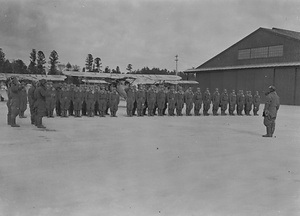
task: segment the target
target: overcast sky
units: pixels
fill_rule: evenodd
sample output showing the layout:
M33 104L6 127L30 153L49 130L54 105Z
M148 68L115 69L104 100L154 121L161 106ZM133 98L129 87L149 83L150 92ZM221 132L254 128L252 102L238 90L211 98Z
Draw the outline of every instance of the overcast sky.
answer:
M127 65L131 63L134 69L139 69L145 66L164 68L171 70L175 70L175 54L179 55L178 67L179 71L198 66L254 31L261 27L270 28L274 27L297 31L300 31L300 0L294 0L217 0L114 0L0 0L0 45L8 59L22 59L27 65L29 61L29 54L33 48L43 51L48 61L50 52L55 49L58 53L60 62L84 66L87 53L102 59L103 67L108 66L112 68L120 67L121 71L125 71Z

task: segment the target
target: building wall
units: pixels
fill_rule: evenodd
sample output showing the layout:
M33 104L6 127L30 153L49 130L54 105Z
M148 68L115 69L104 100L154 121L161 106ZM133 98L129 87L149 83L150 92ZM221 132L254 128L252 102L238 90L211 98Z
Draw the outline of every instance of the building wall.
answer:
M200 86L203 92L208 87L212 93L217 87L221 93L225 87L229 93L233 90L239 91L237 90L252 91L253 95L258 90L264 103L265 99L265 93L270 85L276 85L277 92L281 99L281 104L292 105L300 105L300 77L299 72L300 70L294 67L287 67L283 68L265 68L257 69L235 70L217 71L201 72L196 74L196 81L198 81Z

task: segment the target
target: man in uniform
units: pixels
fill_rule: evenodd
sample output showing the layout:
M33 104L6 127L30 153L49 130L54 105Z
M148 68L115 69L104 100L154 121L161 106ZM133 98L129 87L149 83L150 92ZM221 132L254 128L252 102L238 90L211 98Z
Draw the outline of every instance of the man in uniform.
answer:
M55 91L56 95L56 116L61 116L61 107L60 103L61 99L61 90L62 86L60 83L56 88L56 93Z
M229 97L226 89L225 88L221 95L220 101L221 105L220 103L221 107L221 115L228 115L224 112L226 112L228 105L229 101Z
M170 116L174 116L174 114L175 116L174 111L176 107L176 93L174 87L175 86L171 86L171 88L167 96L168 106L168 115Z
M88 89L88 88L85 84L83 87L82 93L83 95L82 110L82 115L86 116L87 114L86 98L87 97Z
M35 109L35 103L36 99L34 95L34 94L36 87L36 83L37 82L33 81L30 88L29 87L28 94L28 99L30 111L31 119L31 124L35 124L36 115L34 114L36 114Z
M72 99L73 98L74 90L74 86L72 83L69 87L69 104L68 111L70 116L73 116L74 106Z
M220 95L218 89L219 88L216 88L214 93L213 94L212 98L213 110L213 115L216 116L218 115L218 111L220 104Z
M83 97L82 88L80 87L76 87L75 85L74 89L74 93L73 91L72 97L73 105L75 114L74 117L81 117L81 113Z
M44 79L40 80L39 85L36 89L35 91L36 103L37 112L36 123L37 128L45 128L45 127L42 123L42 119L46 114L46 81L47 80Z
M248 116L250 116L250 113L252 109L253 99L251 92L252 91L247 91L247 95L245 97L245 114Z
M90 86L90 87L87 93L86 97L86 101L87 115L88 117L92 117L94 116L95 100L96 100L95 95L95 91L93 86Z
M104 87L101 87L98 95L99 111L99 116L101 117L105 117L106 107L107 109L107 104L109 99L108 96L108 91L107 93Z
M99 112L99 100L98 102L99 96L99 86L95 85L94 87L95 97L94 112L94 115L97 116Z
M27 108L27 96L26 85L24 81L22 81L21 84L22 90L21 88L20 95L20 104L19 117L22 118L26 118L24 114Z
M6 81L7 93L8 99L6 104L8 109L7 118L7 124L10 125L11 125L11 95L10 91L11 83L12 82L11 78L8 78Z
M117 92L116 87L113 87L112 90L111 94L110 92L109 103L110 107L111 117L117 117L116 114L118 109L118 105L120 100L120 97L118 93Z
M133 105L132 115L136 115L137 106L137 102L135 97ZM133 86L131 87L133 87L133 91L136 96L137 90L135 85Z
M186 90L184 100L185 100L186 108L186 114L187 116L191 116L191 113L190 113L193 107L193 92L191 87L190 87Z
M237 115L241 116L243 115L242 112L243 109L245 104L245 95L243 94L243 90L239 90L239 94L237 96Z
M108 111L110 107L109 101L111 100L109 100L112 86L111 87L111 88L107 86L105 89L108 96L108 98L106 108L105 114L108 115L109 115Z
M200 111L202 104L202 97L201 88L200 90L199 86L194 94L193 98L194 106L194 114L195 116L199 116L200 115Z
M276 90L274 86L270 86L269 89L269 90L266 96L266 100L263 114L264 118L264 124L266 127L267 134L265 135L262 136L264 137L272 137L274 133L275 129L275 122L280 105L280 99L276 92Z
M209 115L208 112L210 108L211 101L211 97L209 89L207 88L205 92L204 91L203 100L203 114L204 116L208 116Z
M135 100L136 95L134 94L136 94L132 86L130 86L124 91L126 91L126 95L127 95L126 99L126 103L127 115L128 117L132 117L133 115L133 108Z
M229 113L230 115L234 115L234 113L236 106L237 97L235 91L236 90L232 90L232 92L229 96Z
M144 115L143 112L143 110L146 98L146 94L142 85L141 84L138 88L138 92L137 90L136 95L137 111L137 116L139 117Z
M157 98L158 114L159 116L163 116L163 110L165 106L166 94L165 96L164 86L160 86L160 87L157 93Z
M22 89L22 87L17 78L15 77L14 77L11 83L9 90L9 94L10 100L9 98L10 103L10 107L11 114L10 123L11 127L20 127L20 125L16 124L16 118L19 114L20 106L20 93Z
M148 116L154 116L154 110L156 102L156 96L155 87L153 86L151 86L147 93L147 97L148 111Z
M47 113L47 117L51 117L52 118L54 117L53 112L54 114L54 109L56 102L56 96L55 89L52 84L53 83L48 83L46 91L46 105Z
M70 98L69 91L67 85L64 85L62 88L60 98L61 102L60 100L61 110L61 117L68 117L68 115L67 111L69 107L69 102Z
M178 86L178 91L176 93L176 115L178 116L182 116L182 110L184 106L184 93L185 95L184 91L183 91L181 86Z
M260 102L261 100L260 101L260 96L258 91L257 90L255 96L254 94L253 105L253 114L256 116L258 116L257 112L259 111Z

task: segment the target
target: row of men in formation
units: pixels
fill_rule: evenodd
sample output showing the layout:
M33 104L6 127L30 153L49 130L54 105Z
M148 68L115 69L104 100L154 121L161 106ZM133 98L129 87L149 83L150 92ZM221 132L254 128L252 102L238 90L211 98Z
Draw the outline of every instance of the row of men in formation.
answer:
M79 86L64 84L55 88L51 82L47 83L45 79L37 83L33 82L27 94L24 83L20 83L15 79L10 82L8 89L9 100L8 103L9 110L8 115L8 123L14 126L18 126L15 122L15 118L18 114L21 118L25 118L24 113L27 108L27 97L28 99L31 116L31 123L36 125L42 128L42 116L54 117L54 109L58 116L65 117L72 115L79 117L83 115L91 116L98 115L103 118L107 113L109 108L112 117L116 117L120 98L116 88L112 86L111 91L103 86ZM137 110L137 116L144 116L148 110L148 116L154 116L157 109L159 116L165 115L166 110L168 110L168 115L174 116L176 111L176 116L182 116L182 111L185 104L186 108L186 115L190 116L194 107L194 115L199 116L203 105L203 114L207 116L212 104L212 109L213 115L218 115L219 108L221 108L221 115L226 115L227 108L230 115L234 115L235 109L238 115L242 115L243 110L246 115L250 115L251 110L253 109L253 114L257 116L260 104L260 96L258 92L252 97L251 91L247 91L245 96L242 89L236 94L234 89L229 95L226 89L220 94L217 87L212 95L208 89L202 94L200 87L194 93L190 87L185 92L181 86L178 86L178 91L176 91L174 86L167 88L162 85L158 86L152 85L147 90L145 85L139 85L138 89L134 86L129 86L126 90L127 97L126 100L127 116L133 116ZM10 108L14 106L18 104L18 113L14 112L13 116ZM18 103L12 104L11 105L12 98L18 98Z

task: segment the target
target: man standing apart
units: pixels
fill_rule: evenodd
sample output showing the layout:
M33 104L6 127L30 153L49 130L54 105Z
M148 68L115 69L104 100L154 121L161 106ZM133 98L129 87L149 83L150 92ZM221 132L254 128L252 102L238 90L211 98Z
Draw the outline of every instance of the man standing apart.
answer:
M266 96L266 100L263 114L264 118L264 124L266 127L267 134L265 135L262 136L264 137L272 137L274 133L275 129L275 122L280 105L280 99L276 92L276 90L274 86L270 86L269 89L269 91Z
M22 118L26 118L26 116L24 114L27 108L27 97L26 84L23 80L21 83L22 90L21 88L20 97L20 104L19 117Z
M43 126L42 121L43 116L47 115L46 114L46 81L47 80L43 79L41 81L40 79L40 84L38 88L34 91L36 91L36 105L37 111L36 124L38 128L45 128L45 126Z
M10 121L11 127L21 127L17 124L16 123L16 118L19 114L20 106L20 94L22 87L17 78L15 76L12 81L11 85L9 89L10 104L11 116L11 123Z

